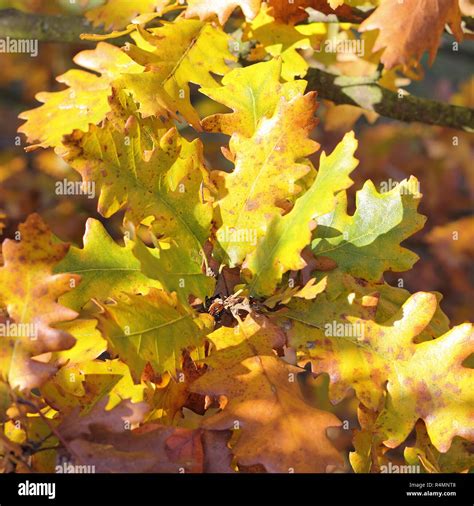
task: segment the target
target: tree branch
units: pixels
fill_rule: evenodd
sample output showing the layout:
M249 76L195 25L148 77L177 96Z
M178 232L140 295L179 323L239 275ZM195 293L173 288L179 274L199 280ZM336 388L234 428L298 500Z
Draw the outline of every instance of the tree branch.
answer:
M55 42L85 44L91 43L80 39L80 34L85 33L104 34L103 30L93 27L91 23L82 16L73 16L69 15L57 16L24 13L14 9L0 10L0 38L10 37L12 39L33 39L42 42Z
M372 110L383 116L406 122L418 122L457 129L474 130L474 109L452 105L404 94L400 99L398 93L388 90L378 85L373 78L354 78L339 76L314 68L309 70L308 74L305 78L308 82L308 90L316 90L320 98L330 100L337 104L355 105L368 110Z

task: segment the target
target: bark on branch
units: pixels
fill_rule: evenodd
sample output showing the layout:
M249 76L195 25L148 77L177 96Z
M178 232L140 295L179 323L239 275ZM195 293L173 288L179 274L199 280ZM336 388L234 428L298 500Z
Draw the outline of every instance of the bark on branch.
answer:
M405 122L420 122L428 124L466 130L474 130L474 109L447 104L406 94L400 97L398 93L383 88L369 78L351 78L343 76L337 76L318 69L312 68L305 78L308 82L308 90L317 90L319 98L330 100L337 104L355 105L365 109L372 110L383 116Z
M56 16L37 14L30 14L21 12L14 9L0 10L0 38L4 38L9 37L13 39L33 39L43 42L56 42L85 44L80 38L80 33L105 33L101 30L93 27L84 17L67 15L63 16Z

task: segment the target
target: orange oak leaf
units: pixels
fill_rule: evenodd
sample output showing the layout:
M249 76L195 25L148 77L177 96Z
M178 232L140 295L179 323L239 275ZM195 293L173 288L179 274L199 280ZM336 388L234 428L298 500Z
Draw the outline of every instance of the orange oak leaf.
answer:
M385 48L381 61L388 70L398 64L407 65L413 62L419 61L425 51L429 51L429 58L430 64L434 61L444 28L447 23L458 41L462 39L461 16L457 0L405 0L401 2L397 0L385 0L360 26L359 31L380 30L377 40L373 48L373 53Z
M165 473L178 472L182 469L186 472L202 472L203 464L202 431L161 425L157 423L148 423L133 430L133 425L142 422L149 408L145 402L133 403L127 400L122 402L110 411L105 410L109 399L105 398L90 410L80 414L76 411L64 418L58 429L74 461L78 464L90 466L97 472L161 472Z
M239 463L244 466L263 465L268 472L325 472L329 466L337 466L341 463L339 454L326 435L326 429L341 425L335 415L309 406L303 399L295 376L300 370L277 357L272 348L283 346L285 338L282 331L265 318L250 315L235 328L222 327L209 336L216 349L206 360L209 369L192 387L194 391L216 397L226 396L227 402L221 411L203 421L203 428L219 430L234 428L240 429L238 440L232 450Z

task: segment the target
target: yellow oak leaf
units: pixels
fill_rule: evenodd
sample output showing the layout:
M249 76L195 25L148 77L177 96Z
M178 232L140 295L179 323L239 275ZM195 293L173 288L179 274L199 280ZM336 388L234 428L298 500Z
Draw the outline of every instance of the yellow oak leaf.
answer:
M371 409L382 410L376 421L377 430L385 445L392 449L399 446L410 433L418 419L424 419L430 439L438 451L447 452L455 435L473 441L474 394L471 386L474 379L474 371L462 364L474 351L474 334L471 323L459 325L433 340L416 343L415 339L428 325L436 312L437 299L434 293L418 292L410 297L396 314L383 324L351 316L346 316L347 326L329 325L314 341L308 333L305 338L310 344L308 351L315 372L327 372L334 386L330 391L332 398L341 399L352 387L361 402Z
M69 246L58 242L46 225L38 215L33 214L20 226L19 233L22 241L7 239L3 242L3 251L4 265L0 269L0 306L6 309L9 318L2 321L2 333L0 339L0 377L8 381L13 388L28 389L38 387L58 370L56 364L46 360L34 359L40 355L71 348L75 342L75 338L65 331L53 328L54 324L74 319L78 313L59 304L57 299L70 290L80 279L79 275L65 273L54 275L53 268L65 255Z
M170 23L162 21L162 26L148 30L140 27L132 36L137 44L127 44L125 51L138 64L145 67L146 71L139 74L127 74L117 81L117 85L125 88L131 92L136 102L140 104L139 110L144 116L159 115L167 112L173 116L179 114L195 128L199 128L200 124L198 115L191 103L190 82L205 87L214 87L219 85L212 75L225 75L230 69L226 63L237 59L229 51L230 38L220 27L196 20L181 19L179 23Z
M267 62L257 63L247 67L234 69L222 78L222 87L201 88L200 92L233 110L234 112L209 116L201 122L205 131L220 132L230 135L236 133L250 138L255 132L261 119L272 116L282 95L289 101L296 94L304 92L306 84L302 79L282 84L280 80L282 63L280 59L276 58Z
M306 50L319 46L319 40L326 34L326 29L319 23L312 23L295 26L289 25L285 22L274 18L271 14L272 11L267 8L262 8L257 17L250 22L247 35L248 38L256 40L262 45L266 53L274 57L281 57L282 61L282 78L287 81L292 81L297 77L304 77L309 67L308 63L304 57L300 54L300 50Z
M92 319L87 320L81 319L77 319L72 321L55 324L55 328L59 329L68 333L76 339L74 346L68 350L57 351L53 353L52 358L62 365L66 364L70 366L97 359L107 348L107 343L102 337L97 327L97 321Z
M316 108L315 92L304 95L296 94L291 100L281 97L273 116L269 118L262 118L253 136L249 138L234 133L230 142L230 151L234 159L235 169L231 174L224 173L218 182L221 198L217 203L222 223L217 233L217 238L220 246L228 257L231 267L243 262L247 254L252 252L259 238L264 236L271 218L281 214L284 199L299 194L300 188L296 182L311 171L310 164L303 159L315 152L320 146L314 141L309 139L309 135L315 125L314 112Z
M284 273L291 270L297 271L305 267L306 263L301 256L301 252L311 241L311 232L315 227L317 218L331 211L335 205L335 195L351 186L353 182L349 175L359 163L354 157L357 144L354 133L350 131L329 156L322 152L318 173L315 180L311 186L302 196L298 198L292 210L284 216L276 215L270 223L265 235L258 243L256 247L247 257L243 265L243 273L249 285L250 294L254 296L269 296L274 292Z
M103 120L110 109L108 98L111 93L111 81L122 73L134 73L143 71L143 67L137 64L118 48L112 45L100 42L94 50L82 51L74 57L73 61L77 64L101 75L81 70L73 69L56 78L58 82L66 84L68 88L62 91L54 92L43 92L36 95L36 99L44 104L34 109L22 112L19 117L27 121L17 130L26 135L28 142L38 142L29 148L42 147L52 147L59 148L64 136L71 133L75 130L87 131L90 124L94 125Z
M84 413L89 411L105 397L109 398L105 409L112 409L125 399L129 399L135 403L144 401L146 387L143 383L135 384L127 365L118 359L105 361L93 359L88 359L85 353L81 356L77 355L68 363L60 369L57 374L41 388L41 393L49 405L64 415L78 408ZM104 342L99 333L95 330L94 336L100 344Z

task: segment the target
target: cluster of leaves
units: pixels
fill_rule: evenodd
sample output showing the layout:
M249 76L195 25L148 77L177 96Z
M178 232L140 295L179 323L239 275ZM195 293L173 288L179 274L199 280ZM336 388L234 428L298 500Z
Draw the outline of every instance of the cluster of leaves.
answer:
M119 31L98 39L128 34L133 40L122 49L103 41L73 59L86 70L72 69L57 79L68 86L62 91L37 95L42 106L24 113L21 129L33 147L52 148L98 192L98 211L104 219L123 213L124 244L114 241L101 220L88 219L82 248L60 241L37 214L31 214L14 238L3 241L0 281L1 328L0 345L0 469L52 471L61 459L105 472L323 472L351 467L357 472L378 471L390 460L389 450L404 446L405 459L429 472L467 470L474 464L469 445L474 441L474 373L468 359L474 351L474 332L467 322L452 328L439 306L440 293L410 292L386 284L383 273L408 271L419 257L400 244L421 229L426 218L417 212L421 197L414 176L381 193L369 179L356 194L356 210L350 215L347 196L357 164L355 133L349 132L330 154L322 153L316 168L309 159L320 147L310 136L315 126L316 92L306 92L308 63L299 51L319 48L328 38L355 38L351 25L327 25L311 20L309 8L358 20L350 2L227 0L213 2L190 0L186 8L163 0L128 2L112 0L88 13L91 21ZM351 64L370 73L382 62L386 69L379 79L395 87L397 65L408 73L427 49L433 58L446 23L461 38L458 2L432 0L412 11L409 4L386 0L359 27L375 55L366 53ZM332 436L343 423L330 408L308 404L300 382L306 374L329 377L329 400L336 405L354 391L359 408L359 427L353 431L353 452L342 456ZM210 170L198 131L222 140L222 151L232 170ZM192 85L222 108L203 119L193 102ZM246 18L232 35L224 27L238 6ZM327 66L339 67L335 55L322 51L313 55ZM406 447L407 438L416 428L417 440ZM437 11L436 23L424 13ZM409 8L413 23L404 24ZM401 23L392 25L395 10Z

